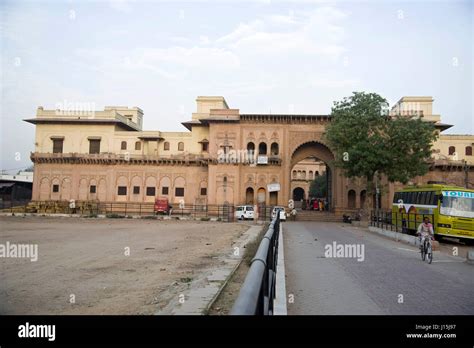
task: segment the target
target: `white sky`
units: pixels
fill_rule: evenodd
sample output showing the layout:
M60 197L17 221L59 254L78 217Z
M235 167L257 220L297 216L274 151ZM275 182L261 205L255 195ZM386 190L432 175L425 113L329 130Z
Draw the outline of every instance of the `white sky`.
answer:
M376 92L388 99L391 105L404 95L430 95L435 98L434 113L442 115L443 122L456 125L448 133L472 134L474 129L473 104L474 18L473 1L350 1L332 2L308 1L226 1L59 1L1 1L1 32L2 83L1 108L1 169L21 168L30 165L29 154L34 148L34 126L21 120L35 116L37 106L54 109L60 103L68 102L90 104L101 110L105 105L140 106L144 111L144 130L186 130L180 123L191 118L197 95L223 95L231 108L239 108L242 113L299 113L328 114L333 102L356 91Z

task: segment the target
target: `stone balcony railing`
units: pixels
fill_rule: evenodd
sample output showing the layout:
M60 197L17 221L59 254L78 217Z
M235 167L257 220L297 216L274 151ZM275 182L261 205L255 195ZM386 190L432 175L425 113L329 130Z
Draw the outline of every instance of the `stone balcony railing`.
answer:
M31 153L30 159L35 163L73 163L96 164L117 164L121 163L142 164L198 164L206 164L211 161L211 160L208 154L189 154L189 153L170 155L153 155L131 154L103 153L96 154L82 153L38 153Z
M167 155L155 155L133 154L101 153L97 154L81 153L41 153L35 152L30 155L31 160L35 163L72 163L95 164L124 164L128 163L133 164L168 164L173 165L178 164L183 164L187 165L192 164L200 165L215 164L219 163L217 158L212 157L209 153L201 153L197 154L187 153ZM270 156L268 163L270 165L281 165L282 159L277 156Z

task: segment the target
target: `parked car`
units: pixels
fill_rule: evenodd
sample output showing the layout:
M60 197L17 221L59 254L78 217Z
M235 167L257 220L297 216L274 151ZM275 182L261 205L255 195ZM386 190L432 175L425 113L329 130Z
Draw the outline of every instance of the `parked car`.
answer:
M154 210L155 214L161 213L165 214L169 214L171 207L171 206L169 203L168 199L156 199L154 205Z
M254 207L250 205L245 205L241 206L237 206L236 209L235 213L235 217L240 220L241 219L254 219Z
M272 214L272 218L273 220L276 216L277 212L279 212L280 216L280 220L285 221L286 221L287 215L284 207L282 206L275 206L273 209Z

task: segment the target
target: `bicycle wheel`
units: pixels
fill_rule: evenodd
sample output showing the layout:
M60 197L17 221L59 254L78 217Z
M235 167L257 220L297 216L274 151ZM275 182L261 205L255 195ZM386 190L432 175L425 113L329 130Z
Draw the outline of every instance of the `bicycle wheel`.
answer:
M426 255L426 245L424 242L421 247L421 255L422 261L425 261Z
M433 255L431 243L428 247L427 254L427 259L429 264L431 264L433 259Z

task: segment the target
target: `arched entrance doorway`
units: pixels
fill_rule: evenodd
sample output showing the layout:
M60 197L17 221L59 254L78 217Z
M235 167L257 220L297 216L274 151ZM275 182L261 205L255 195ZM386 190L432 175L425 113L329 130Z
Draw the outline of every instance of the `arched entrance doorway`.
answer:
M328 203L326 207L331 211L334 207L334 199L335 177L332 169L334 156L327 146L317 141L308 141L296 147L291 154L291 160L288 173L290 185L290 198L295 200L295 192L296 188L302 188L308 197L302 196L305 198L323 199ZM301 202L301 192L300 190L298 197Z
M348 208L353 209L357 208L356 207L356 195L355 191L351 189L351 190L348 191Z
M254 204L254 189L250 187L249 186L246 190L246 204Z
M292 199L296 202L299 202L305 198L305 192L303 188L299 187L298 187L293 190L293 195Z

